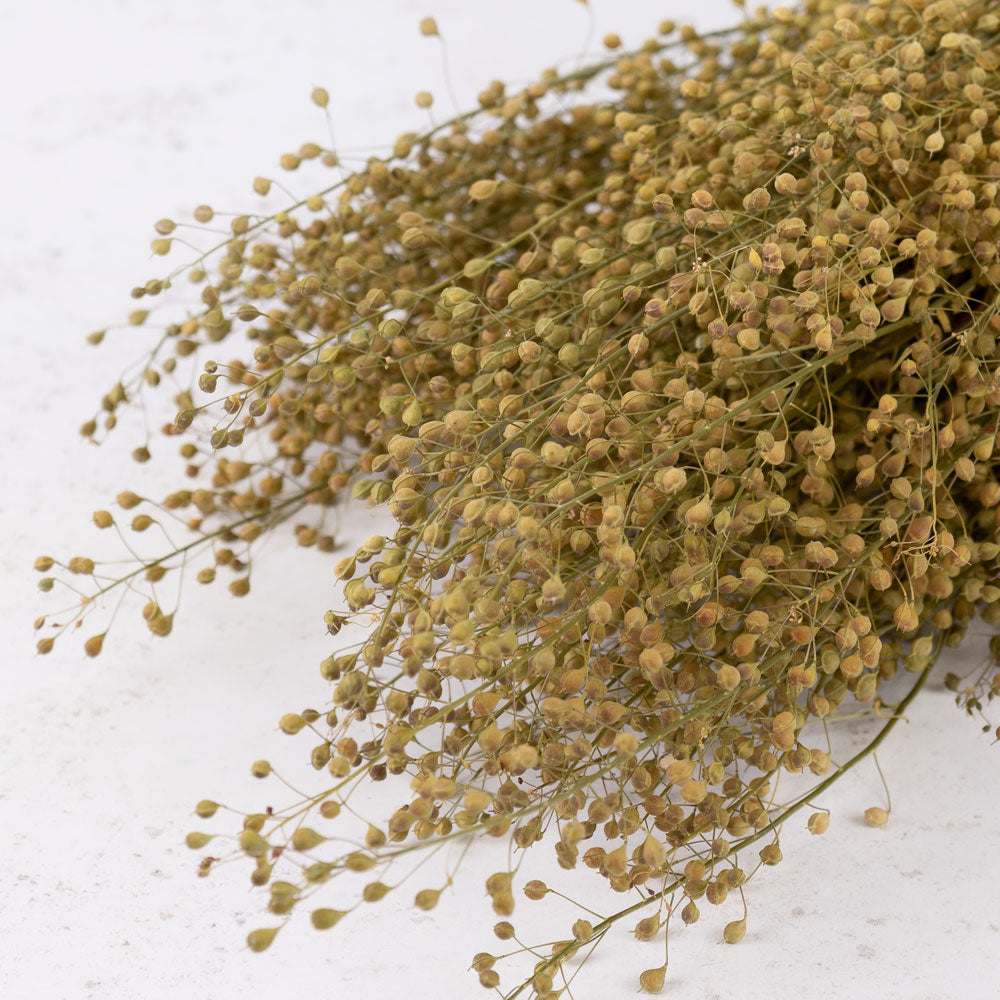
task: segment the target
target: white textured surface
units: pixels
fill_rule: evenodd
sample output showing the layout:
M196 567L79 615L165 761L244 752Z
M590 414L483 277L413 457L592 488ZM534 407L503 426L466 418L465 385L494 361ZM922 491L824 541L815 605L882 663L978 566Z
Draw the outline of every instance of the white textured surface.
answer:
M320 936L301 915L261 957L243 947L247 929L272 922L248 887L246 866L222 868L206 881L193 878L197 856L182 846L185 832L208 824L190 815L192 803L209 795L252 810L282 791L246 778L249 761L268 756L295 780L308 747L275 732L276 717L325 698L314 665L330 650L320 620L331 590L329 560L278 540L268 546L251 597L237 603L224 591L187 589L174 636L150 643L132 604L123 611L100 659L86 660L78 637L64 639L49 658L34 657L31 618L59 603L35 592L31 562L42 550L65 555L93 550L96 535L88 516L125 486L156 493L173 484L128 462L128 429L99 450L83 446L74 432L144 336L120 331L100 351L83 347L82 334L125 314L128 288L161 270L146 254L153 219L184 214L201 201L238 210L252 205L251 178L275 170L277 155L326 130L322 115L307 100L312 85L328 87L337 139L345 147L372 146L424 121L410 95L425 86L447 108L437 44L417 36L418 17L433 13L450 41L449 63L463 107L490 78L521 79L583 45L587 14L571 0L506 0L501 4L439 0L133 3L109 0L15 4L8 0L0 40L2 222L0 260L5 379L0 418L7 476L0 494L3 696L0 705L0 823L4 877L0 903L0 995L16 1000L274 996L400 995L415 1000L484 995L465 966L475 950L498 950L481 878L496 867L497 844L482 844L434 914L418 914L391 898ZM1000 843L996 748L934 683L879 755L895 804L889 827L870 831L859 819L865 807L883 802L878 773L866 762L821 800L834 814L829 834L810 839L798 815L783 836L784 863L751 883L748 938L735 949L719 944L722 923L738 916L732 903L673 938L666 996L755 1000L778 997L934 1000L994 998L1000 978L1000 904L995 866ZM573 985L577 1000L634 995L637 972L659 962L660 948L621 937L619 949L604 947ZM598 26L637 42L675 5L593 0ZM696 8L700 26L731 19L729 6L712 0ZM342 540L369 533L369 514L359 510L341 527Z

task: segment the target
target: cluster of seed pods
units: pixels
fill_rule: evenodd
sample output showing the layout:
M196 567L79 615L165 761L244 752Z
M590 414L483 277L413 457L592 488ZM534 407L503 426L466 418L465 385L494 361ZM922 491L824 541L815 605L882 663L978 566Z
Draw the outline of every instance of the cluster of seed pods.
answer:
M424 135L402 135L392 151L299 205L266 219L234 218L230 241L187 273L202 289L203 308L168 326L135 382L117 384L84 434L113 426L117 409L196 359L201 368L168 427L196 475L208 468L211 480L152 505L130 491L117 497L136 532L152 525L156 507L184 517L213 556L196 578L208 585L225 566L235 595L248 592L247 550L289 515L332 506L346 495L388 508L397 527L335 563L345 606L326 615L331 634L363 622L364 640L322 661L332 703L281 719L283 731L312 733L311 766L333 777L304 826L301 811L246 814L233 848L251 858L253 884L270 886L269 910L285 919L305 905L318 929L332 927L351 907L383 898L393 860L416 849L483 833L551 851L563 869L586 865L628 898L623 910L597 925L580 920L509 996L559 997L562 965L632 912L640 939L665 935L670 915L694 923L700 906L741 899L748 867L778 863L778 828L805 800L779 804L770 792L781 772L836 778L821 722L847 702L879 713L884 683L909 672L913 697L942 647L959 644L973 617L1000 622L1000 483L997 478L1000 125L996 87L1000 34L996 3L807 0L707 37L669 23L641 49L562 76L553 71L513 94L498 82L479 95L480 108ZM328 839L351 787L404 775L398 810L370 826L363 849L338 854ZM509 870L487 880L499 939L512 939L516 894L539 900L549 889ZM343 873L373 871L357 902L316 906ZM987 667L962 688L971 712L1000 690ZM177 568L170 555L140 565L128 579L155 583ZM143 613L154 634L169 633L174 616L152 596ZM310 143L281 160L286 169L336 153ZM332 536L300 524L299 543L333 549ZM473 962L484 987L501 983L490 954ZM135 290L136 298L168 297L176 275ZM743 938L746 909L738 901L724 940ZM162 219L154 251L168 253L175 224ZM79 556L62 570L88 578L101 569ZM666 965L642 973L643 989L660 990ZM278 927L252 932L251 947L266 948ZM440 888L417 891L415 906L434 907ZM97 511L99 527L117 526L120 515ZM808 829L823 833L828 816L814 812ZM150 325L156 312L140 309L130 321ZM122 580L94 576L101 594Z

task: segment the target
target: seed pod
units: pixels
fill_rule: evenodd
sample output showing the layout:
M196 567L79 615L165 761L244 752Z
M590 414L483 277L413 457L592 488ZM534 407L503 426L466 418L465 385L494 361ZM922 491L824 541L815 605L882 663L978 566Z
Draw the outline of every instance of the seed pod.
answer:
M712 517L712 509L711 504L707 497L704 497L685 511L684 518L685 522L688 527L696 530L706 527L710 522Z
M874 827L879 827L885 825L888 821L889 816L887 811L880 807L871 807L865 810L865 820L868 825Z
M685 782L681 787L681 794L685 801L693 804L697 804L703 801L708 793L706 782L691 779Z
M91 657L95 657L99 655L102 650L106 633L102 633L91 637L87 639L84 645L84 649L87 655Z
M376 882L368 883L364 888L362 892L362 898L367 902L375 902L379 901L387 895L392 888L377 880Z
M326 838L310 828L302 826L298 828L292 836L292 847L297 851L305 852L311 850L324 842Z
M896 609L893 614L893 619L898 630L903 633L908 633L916 630L920 625L920 619L913 604L909 602L903 602Z
M662 967L647 969L640 974L639 983L642 990L651 994L656 994L661 993L665 983L666 965L660 966Z
M652 217L636 220L628 224L625 228L623 234L626 242L633 246L641 246L649 242L652 236L654 229L656 220Z
M319 908L311 912L311 922L314 928L318 930L326 930L332 928L346 915L346 911L342 911L328 908Z
M825 833L829 827L830 818L828 813L818 813L811 814L807 822L807 827L810 833L814 835L819 835Z
M261 952L265 950L269 947L280 928L277 927L273 928L262 928L256 929L250 932L247 937L247 943L251 950L255 952Z
M548 890L545 884L538 880L530 880L524 885L523 890L526 897L531 900L540 900L547 894Z
M739 671L733 666L729 664L723 664L718 670L716 674L716 681L720 688L725 691L733 691L741 684L742 678Z
M269 852L270 847L264 838L258 833L251 829L244 829L241 833L239 839L240 848L247 854L252 857L263 857Z
M661 842L649 834L643 844L641 851L642 860L646 864L654 871L658 871L662 869L666 861L667 853L665 848Z
M759 856L763 864L771 866L778 864L782 859L782 852L777 844L770 844L761 849Z
M442 891L439 890L424 889L419 891L416 895L415 900L415 904L419 909L427 911L432 910L437 904Z
M927 152L934 153L940 151L944 146L945 142L943 134L940 130L936 130L925 139L924 148Z
M497 189L498 185L497 181L489 179L482 179L473 183L469 188L469 196L472 201L483 201L493 197Z
M650 941L658 934L661 924L659 913L655 915L641 919L632 931L637 941Z
M735 944L742 940L746 932L746 923L745 918L737 921L733 921L726 924L723 933L724 941L729 944Z

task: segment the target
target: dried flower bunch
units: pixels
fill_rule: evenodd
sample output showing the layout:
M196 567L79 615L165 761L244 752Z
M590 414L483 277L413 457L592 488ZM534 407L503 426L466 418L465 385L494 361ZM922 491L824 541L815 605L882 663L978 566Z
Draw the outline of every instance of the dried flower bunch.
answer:
M153 503L127 491L94 521L142 532L163 512L191 512L192 543L116 577L80 556L59 567L96 582L81 611L99 611L98 594L149 581L146 623L159 636L173 625L153 586L202 546L213 562L196 573L207 584L226 566L234 595L248 592L248 552L257 537L308 505L328 508L346 494L389 508L397 527L335 563L347 608L326 614L330 632L362 622L364 641L322 661L333 704L281 718L282 731L312 736L311 765L334 779L321 794L277 812L245 814L233 842L282 919L304 907L321 930L390 891L394 859L479 835L511 838L513 863L487 880L499 940L515 942L515 897L543 898L548 886L516 877L523 851L543 838L563 869L585 864L627 900L604 920L579 919L504 996L560 997L577 959L627 917L640 939L665 939L671 916L689 923L733 895L723 938L735 944L746 932L742 887L752 868L778 863L780 825L881 740L921 687L941 647L958 645L973 616L1000 623L1000 486L997 463L1000 128L1000 19L994 2L807 0L706 37L667 22L641 49L563 76L551 71L516 94L495 83L479 96L480 110L416 136L302 204L264 219L234 218L226 244L188 269L204 307L167 326L136 379L104 397L103 428L148 385L201 364L169 427L194 473L208 460L212 481ZM346 852L333 839L350 791L402 775L398 809ZM883 725L857 757L835 765L822 720L855 703ZM1000 677L988 665L953 684L970 714L1000 691ZM779 804L773 791L779 774L816 775L805 794ZM883 685L897 674L913 676L893 707L882 705ZM281 161L287 169L334 152L311 143ZM491 954L472 963L484 987L500 985ZM663 987L666 958L640 977L648 993ZM299 543L334 548L321 529L299 526ZM154 251L169 252L175 223L163 219ZM279 927L252 931L250 947L266 949ZM355 871L371 879L350 899L341 887ZM169 279L135 290L144 299L168 293ZM415 906L433 908L442 890L417 891ZM822 834L829 817L815 811L807 826ZM205 359L237 341L231 361ZM597 82L615 93L588 103Z

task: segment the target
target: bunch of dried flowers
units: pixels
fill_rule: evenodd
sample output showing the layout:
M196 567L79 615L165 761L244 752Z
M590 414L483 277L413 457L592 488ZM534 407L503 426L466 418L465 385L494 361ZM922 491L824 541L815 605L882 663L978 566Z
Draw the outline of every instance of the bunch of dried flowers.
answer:
M249 592L249 552L257 539L293 514L328 509L347 496L389 508L396 528L335 562L345 606L325 616L330 632L361 622L365 639L321 662L331 703L280 719L283 732L310 734L312 767L332 776L323 793L279 811L244 813L232 843L282 922L303 907L320 930L389 893L394 861L413 852L483 835L511 838L514 863L487 880L499 940L513 940L516 895L538 900L551 890L539 880L518 883L518 858L542 840L565 870L584 864L629 901L603 920L580 919L505 996L559 997L573 959L628 917L640 939L665 939L671 917L694 923L702 906L738 902L723 938L735 944L746 929L742 887L752 869L780 861L780 826L884 738L924 682L941 648L959 644L973 616L1000 622L1000 485L997 467L1000 120L997 115L1000 20L994 2L805 0L708 36L668 23L636 52L621 54L561 76L553 70L513 94L498 82L479 94L479 110L414 136L304 202L265 218L237 217L218 251L137 290L132 325L154 325L144 300L166 299L182 271L201 289L201 308L165 325L136 378L116 384L83 434L96 436L147 387L180 386L170 434L201 483L154 502L128 490L93 518L99 527L144 532L167 516L187 518L193 541L117 575L88 558L38 559L43 591L75 575L94 584L80 604L87 621L112 589L149 585L143 616L154 635L170 633L175 612L158 601L156 584L203 551L202 585L227 572L233 595ZM345 852L331 834L353 788L399 777L399 807ZM882 723L852 760L834 764L824 722L849 703ZM970 714L1000 691L1000 675L989 664L953 684ZM774 789L781 773L816 775L805 794L780 803ZM313 158L338 166L336 151L310 143L281 161L290 170ZM335 549L321 522L296 528L301 545ZM913 681L895 705L882 704L883 684L907 672ZM371 872L355 900L337 898L342 875ZM473 961L483 986L500 986L493 955ZM168 254L177 225L162 219L152 250ZM666 959L639 977L648 993L663 987ZM267 948L281 924L250 933L251 948ZM415 906L435 907L442 887L418 890ZM40 652L51 650L55 634L41 618ZM216 834L191 833L188 844L201 851ZM807 827L822 834L829 817L814 811ZM598 83L615 96L588 100ZM99 654L104 630L84 645Z

